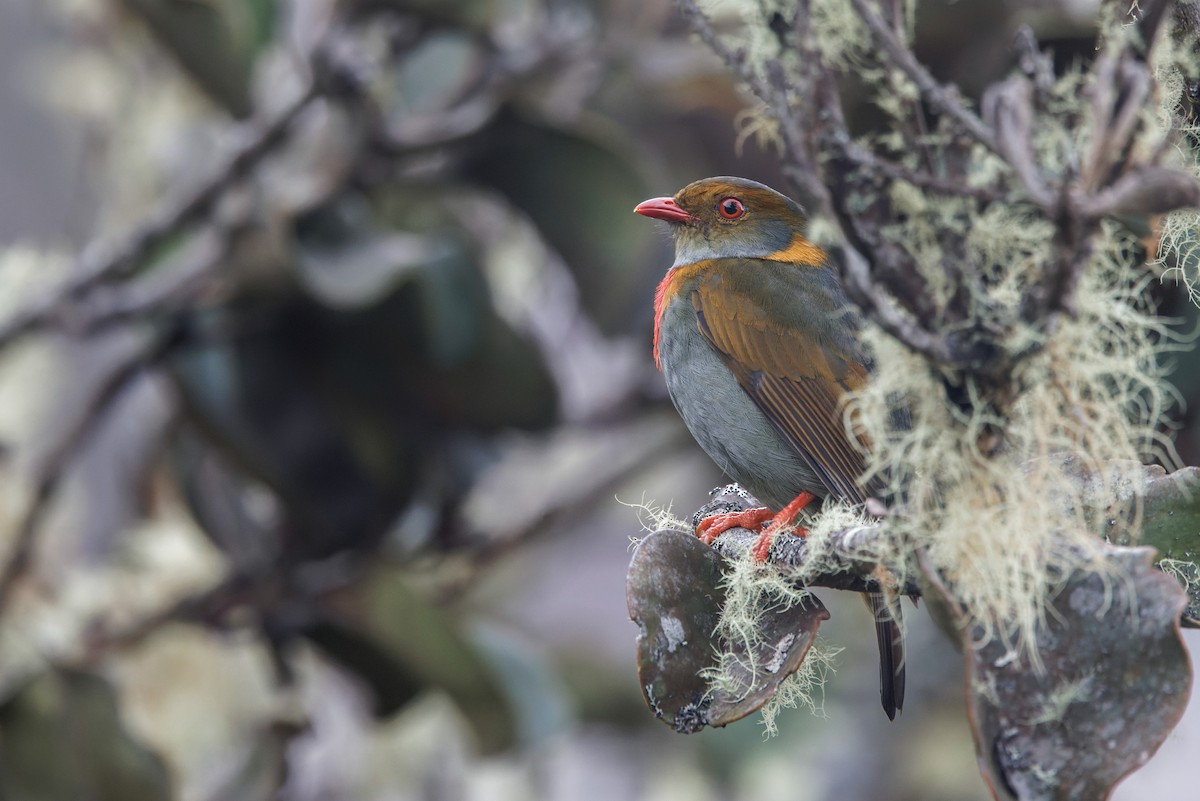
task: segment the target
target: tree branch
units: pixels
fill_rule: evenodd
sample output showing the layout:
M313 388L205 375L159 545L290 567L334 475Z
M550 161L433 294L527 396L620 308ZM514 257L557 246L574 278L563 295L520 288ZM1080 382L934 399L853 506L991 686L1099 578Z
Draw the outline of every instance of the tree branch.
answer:
M993 132L983 122L960 101L956 90L941 85L915 57L907 46L867 0L850 0L856 12L866 25L877 45L884 51L895 66L911 79L927 102L954 120L965 131L981 144L1001 156Z
M74 458L113 407L125 389L148 367L159 360L173 344L173 334L158 336L142 351L128 358L109 373L77 419L72 422L40 466L29 504L18 526L0 575L0 619L10 602L14 587L29 566L37 533L55 495Z
M125 275L142 262L156 248L182 229L207 215L225 192L248 174L283 141L294 122L320 94L314 81L266 125L244 128L236 138L237 142L221 166L198 187L151 212L146 220L133 230L116 240L92 242L79 256L70 275L63 284L41 297L27 302L8 319L0 323L0 348L53 322L66 303L76 299L103 281Z
M813 575L811 543L805 536L778 536L771 546L767 562L785 574L803 575L803 586L865 592L876 592L884 589L879 580L891 582L896 575L912 574L901 587L887 586L887 590L915 597L921 593L914 571L896 569L897 565L879 565L878 546L885 538L884 524L877 523L848 528L834 533L826 542L827 548L820 553L821 571ZM691 523L695 526L708 515L741 511L760 506L759 502L735 483L713 490L711 501L692 514ZM712 548L728 559L743 559L761 532L732 527L712 542Z

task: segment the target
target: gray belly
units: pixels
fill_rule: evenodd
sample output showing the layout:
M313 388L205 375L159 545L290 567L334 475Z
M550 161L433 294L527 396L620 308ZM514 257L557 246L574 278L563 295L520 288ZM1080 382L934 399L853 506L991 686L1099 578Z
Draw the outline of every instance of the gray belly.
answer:
M770 508L777 510L806 490L822 497L828 492L798 453L777 431L753 402L699 332L691 304L675 301L665 310L660 345L660 362L670 397L696 441L725 474L740 484ZM668 329L674 333L670 338L664 334Z

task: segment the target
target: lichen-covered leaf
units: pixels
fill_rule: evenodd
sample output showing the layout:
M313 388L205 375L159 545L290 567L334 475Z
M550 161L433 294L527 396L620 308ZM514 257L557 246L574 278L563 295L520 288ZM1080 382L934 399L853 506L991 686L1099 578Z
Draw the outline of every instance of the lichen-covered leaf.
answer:
M115 691L107 681L95 674L59 668L37 676L0 704L0 795L6 801L163 801L172 797L170 778L164 760L132 736L122 720Z
M721 585L724 561L717 553L687 532L664 530L653 533L637 546L627 577L627 600L630 617L638 624L637 655L639 682L648 705L656 716L680 733L693 733L707 726L723 726L756 711L773 696L781 682L801 666L821 623L829 614L815 597L765 615L755 654L735 654L738 664L758 666L753 672L746 666L735 683L749 689L737 695L710 686L704 674L716 665L716 653L728 651L730 644L713 637L726 595Z
M1179 720L1188 700L1192 673L1177 621L1186 598L1177 583L1153 567L1151 549L1109 546L1107 576L1081 567L1063 581L1036 641L1040 667L1033 664L1029 654L1013 651L998 637L981 643L981 633L968 627L949 587L924 564L926 597L952 617L966 656L965 677L969 716L983 776L996 799L1056 799L1084 801L1107 798L1115 784L1150 758Z

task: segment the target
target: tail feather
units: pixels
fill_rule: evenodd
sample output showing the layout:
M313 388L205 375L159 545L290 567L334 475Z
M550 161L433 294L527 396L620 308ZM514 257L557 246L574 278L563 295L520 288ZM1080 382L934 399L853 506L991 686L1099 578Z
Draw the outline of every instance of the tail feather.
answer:
M880 690L882 706L889 719L893 719L902 709L905 691L905 661L903 635L901 629L901 611L898 605L890 606L882 593L869 593L867 599L875 620L880 660Z

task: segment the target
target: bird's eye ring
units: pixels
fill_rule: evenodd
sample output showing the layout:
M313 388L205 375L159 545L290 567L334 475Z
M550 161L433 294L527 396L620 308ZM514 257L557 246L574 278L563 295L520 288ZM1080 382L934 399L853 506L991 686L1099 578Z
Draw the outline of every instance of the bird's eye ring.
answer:
M728 220L735 220L743 216L746 210L744 205L737 197L726 197L719 201L718 206L718 210L721 216Z

